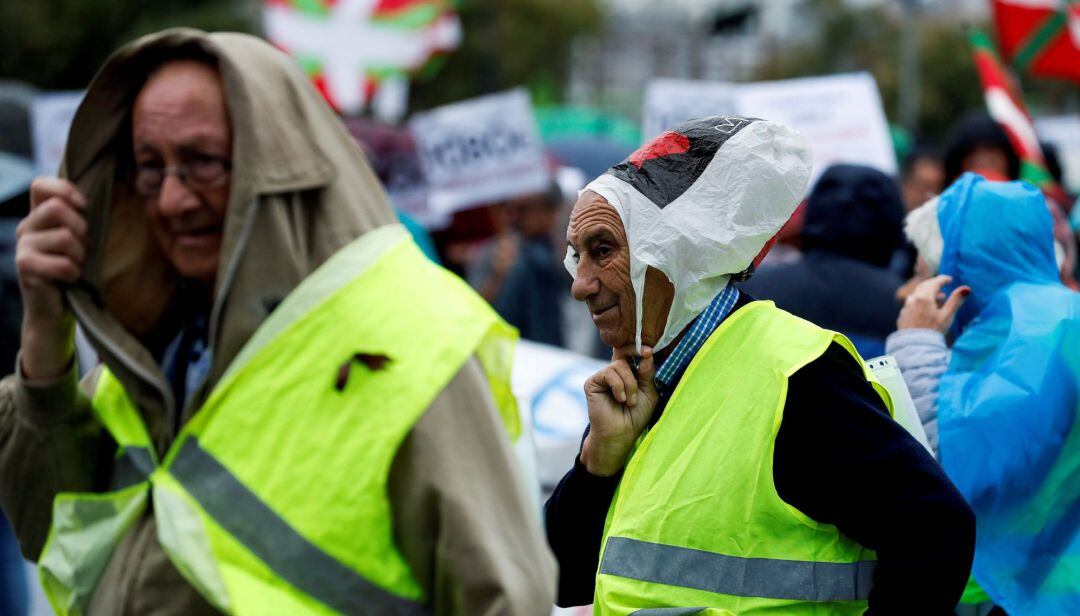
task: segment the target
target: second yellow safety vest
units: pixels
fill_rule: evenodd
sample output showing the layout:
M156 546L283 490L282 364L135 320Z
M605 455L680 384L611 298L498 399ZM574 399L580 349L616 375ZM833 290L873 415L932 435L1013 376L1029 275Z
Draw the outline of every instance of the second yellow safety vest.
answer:
M596 585L595 612L604 615L761 615L765 614L810 615L860 614L866 609L876 555L840 533L835 526L817 523L780 499L773 481L773 450L783 416L789 376L823 354L833 341L842 345L862 368L892 413L888 393L875 382L848 339L778 309L770 302L753 302L732 313L709 338L691 362L656 425L642 436L626 467L608 515Z

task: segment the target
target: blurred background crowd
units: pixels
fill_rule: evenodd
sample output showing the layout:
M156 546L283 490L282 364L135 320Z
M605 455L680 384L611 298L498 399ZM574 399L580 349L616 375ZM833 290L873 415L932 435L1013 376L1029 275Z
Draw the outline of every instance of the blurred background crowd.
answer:
M735 112L768 117L769 106L784 106L785 120L812 138L817 178L834 162L860 166L831 169L784 231L783 239L746 290L861 340L870 356L894 325L903 283L916 274L913 253L902 239L902 215L939 192L963 170L986 169L1004 178L1020 178L1024 156L987 111L971 39L975 28L994 34L999 46L1023 47L1034 32L1014 32L1036 4L969 0L684 0L657 5L636 0L586 0L569 5L549 0L388 1L354 3L343 0L157 2L60 0L48 3L6 3L0 12L0 215L11 223L0 226L0 248L6 249L0 365L11 365L20 311L10 272L13 224L25 211L28 182L35 173L55 171L79 92L111 50L141 34L174 25L261 33L295 56L343 116L399 209L434 259L466 278L527 339L602 357L606 354L583 310L569 299L570 278L562 269L565 222L580 187L658 132L694 114ZM1080 75L1056 69L1051 59L1036 57L1015 73L1034 122L1048 172L1066 190L1080 187ZM516 147L515 135L540 152L542 169L520 174L480 157L507 158L495 150L469 151L470 134L453 135L410 118L444 113L442 107L514 89L526 99L501 126L484 119L484 108L460 109L477 133L507 130L507 147ZM1069 64L1070 20L1043 50L1014 52L1061 56ZM434 151L469 188L449 187L431 170ZM806 76L866 78L869 88L818 80L783 81ZM503 182L463 172L471 155ZM1075 268L1075 250L1067 233L1060 233L1061 248ZM1072 205L1066 192L1058 204L1065 215ZM344 78L339 67L351 61L357 68ZM438 131L446 147L426 138Z
M18 345L21 310L13 262L15 225L26 212L31 178L57 171L68 125L86 84L111 51L142 34L174 26L259 33L295 56L362 146L401 217L430 257L465 278L527 340L599 359L609 359L585 308L570 298L571 279L563 266L568 215L580 188L653 136L692 116L735 113L782 121L805 134L815 149L814 184L757 273L742 286L746 292L850 337L865 358L882 354L907 292L925 276L903 232L905 215L939 193L966 170L994 179L1027 179L1043 190L1055 216L1055 246L1062 281L1076 289L1077 267L1075 195L1080 189L1080 4L1045 0L624 0L158 0L55 0L0 3L0 367L10 372ZM13 591L0 613L14 613L24 600ZM566 432L575 448L580 425L548 427ZM537 385L534 405L555 390Z

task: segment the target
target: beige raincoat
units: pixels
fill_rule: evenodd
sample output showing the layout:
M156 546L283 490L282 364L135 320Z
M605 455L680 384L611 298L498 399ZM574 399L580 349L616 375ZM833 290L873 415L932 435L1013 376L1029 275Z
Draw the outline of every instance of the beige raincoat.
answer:
M90 341L140 409L160 455L175 437L176 416L187 422L257 327L287 294L338 249L371 229L397 221L363 155L290 58L250 35L171 30L142 38L117 52L93 81L71 127L63 172L86 195L91 244L82 279L66 296ZM511 450L477 361L469 361L428 409L396 455L389 482L396 541L438 614L549 614L555 584L554 564L540 533L534 508L516 479ZM179 286L149 232L142 209L127 189L132 103L148 71L166 54L188 45L217 57L234 133L231 189L208 339L212 362L207 383L179 410L170 387L145 341L167 337L179 327L168 310ZM37 559L49 531L53 498L58 492L106 490L110 483L115 445L90 413L89 402L97 375L94 371L78 384L75 369L51 382L28 382L16 374L0 382L0 500L28 559ZM214 611L180 575L159 545L152 510L131 530L114 553L92 600L91 614L200 614Z

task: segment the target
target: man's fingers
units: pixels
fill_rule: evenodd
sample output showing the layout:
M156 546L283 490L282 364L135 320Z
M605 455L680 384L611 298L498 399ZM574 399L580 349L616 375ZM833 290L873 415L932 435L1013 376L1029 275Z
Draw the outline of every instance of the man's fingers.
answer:
M971 290L969 286L960 286L952 292L941 308L949 321L951 322L955 315L969 295Z
M610 366L602 371L603 379L605 385L610 391L612 395L618 402L623 403L627 402L627 394L624 381L612 367Z
M638 384L628 364L624 360L612 364L592 376L586 383L585 388L586 394L609 393L618 402L633 406L637 404Z
M76 282L81 276L81 268L69 257L62 255L57 255L38 253L16 255L16 264L21 280L31 288L43 284L53 284L57 282L72 283Z
M55 227L26 235L23 239L23 249L29 251L48 255L69 257L76 264L81 264L85 261L86 251L84 245L75 235L73 231L66 227Z
M912 295L919 298L931 301L936 303L936 299L943 286L947 284L952 280L951 276L945 275L939 275L922 282L917 285Z
M655 361L651 352L643 355L638 367L638 377L644 391L653 392L656 390L654 381L655 371Z
M25 233L59 227L67 227L77 236L80 241L85 241L87 234L87 223L81 212L62 199L53 197L38 205L20 224L17 232L19 236Z
M30 188L31 202L31 210L51 198L58 197L63 199L81 210L86 206L86 199L73 183L60 178L54 177L39 176L33 180Z
M637 356L637 351L636 344L633 343L612 349L612 363L621 360L628 360L633 357Z
M622 381L624 390L626 393L626 402L631 406L637 405L638 386L637 379L634 374L629 365L624 359L613 363L610 367Z
M584 389L587 396L593 394L605 394L610 393L617 401L621 402L625 401L625 392L622 379L608 366L593 375L586 381Z
M652 386L653 382L655 363L653 349L648 346L643 345L638 366L638 379L647 386Z

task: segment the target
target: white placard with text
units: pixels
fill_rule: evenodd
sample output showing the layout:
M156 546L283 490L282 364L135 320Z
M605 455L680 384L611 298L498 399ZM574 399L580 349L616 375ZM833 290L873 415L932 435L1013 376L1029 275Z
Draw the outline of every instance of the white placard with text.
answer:
M649 138L686 120L704 115L730 113L780 122L800 132L812 145L814 166L812 182L830 165L843 162L870 166L891 174L897 173L897 165L887 122L876 83L871 73L856 73L763 82L738 83L673 80L653 80L646 92L643 133Z
M414 116L409 123L431 191L429 208L436 213L447 213L475 206L543 191L547 188L550 178L529 95L522 88L447 105Z

